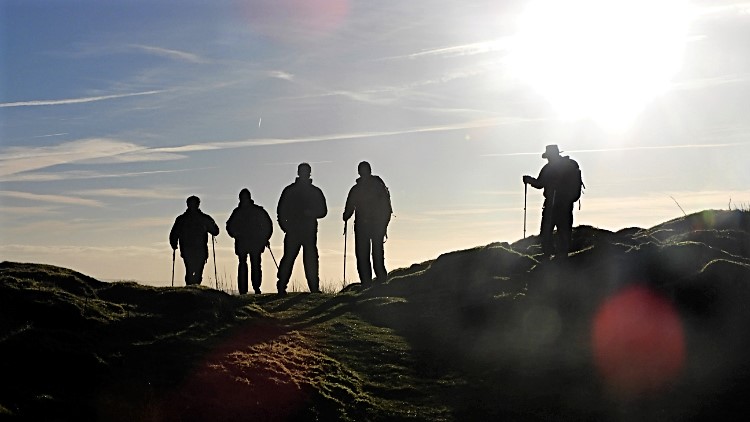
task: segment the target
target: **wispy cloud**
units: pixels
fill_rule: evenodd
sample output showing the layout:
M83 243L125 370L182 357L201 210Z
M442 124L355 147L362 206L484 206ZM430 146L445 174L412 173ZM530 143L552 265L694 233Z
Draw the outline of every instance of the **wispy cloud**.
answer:
M79 205L93 207L102 207L104 204L99 201L71 196L43 194L36 194L27 192L13 191L0 191L0 196L25 200L50 203L70 205Z
M67 135L70 133L53 133L55 134L50 134L34 136L34 138L40 138L55 137Z
M140 162L174 160L185 158L187 153L261 146L286 145L290 144L398 136L408 134L427 133L520 124L537 121L533 119L509 118L489 118L442 125L426 126L389 131L358 132L289 138L256 138L236 141L208 142L169 147L149 148L129 142L106 138L84 139L47 147L10 147L0 150L0 181L44 181L123 176L134 176L159 173L161 171L128 173L109 175L86 172L19 174L63 164L85 164L121 162Z
M193 63L206 63L209 61L198 55L183 51L153 46L137 44L131 44L127 47L135 49L157 56Z
M97 96L77 98L73 98L56 100L38 100L14 102L0 103L0 108L17 107L50 106L87 103L115 99L139 96L153 95L165 92L167 90L150 90L152 91L147 91L131 93Z
M292 138L259 138L235 141L202 143L171 147L163 147L151 149L150 152L163 153L183 153L258 146L280 145L341 140L348 140L396 136L408 134L426 133L491 127L522 124L539 121L542 119L532 119L508 117L495 117L497 118L481 119L442 125L424 126L388 131L356 132Z
M56 146L38 147L11 147L0 150L0 177L32 170L40 169L57 165L84 161L92 159L115 156L127 153L134 153L145 148L132 143L104 138L96 138L67 142Z
M35 206L31 207L23 206L0 206L0 214L9 215L32 216L47 215L57 213L59 208L54 206Z
M444 47L421 51L414 53L403 55L387 57L379 60L413 59L438 56L464 56L488 53L491 52L507 50L510 46L511 38L507 37L497 39Z
M728 4L707 6L705 7L700 7L696 9L698 16L710 16L727 14L738 15L750 15L750 2L743 2L731 2Z
M93 246L61 245L30 245L10 244L0 246L0 251L7 253L21 253L28 254L32 256L57 256L61 255L82 256L93 253L101 254L104 253L114 255L146 255L162 253L164 248L137 246L115 246L111 247Z
M280 79L282 80L293 81L295 77L294 76L293 74L283 71L279 70L276 70L268 72L268 75L272 78Z
M0 182L43 182L67 180L74 180L110 178L133 177L160 174L174 173L208 169L208 167L202 167L204 168L172 170L163 170L136 172L110 173L104 173L92 171L75 171L53 172L31 172L16 174L0 177Z
M750 81L750 74L729 74L708 78L692 79L684 81L679 81L671 84L670 89L680 91L696 90L731 84L744 83Z
M73 194L83 196L105 197L126 198L153 199L177 199L186 197L186 194L182 190L169 188L139 189L123 188L112 188L108 189L96 189L77 191L71 193Z

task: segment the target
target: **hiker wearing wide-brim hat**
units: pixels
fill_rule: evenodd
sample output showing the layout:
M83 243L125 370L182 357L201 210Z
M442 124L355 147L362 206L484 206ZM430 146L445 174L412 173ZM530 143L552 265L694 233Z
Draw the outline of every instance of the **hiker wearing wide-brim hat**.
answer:
M557 145L553 144L546 146L545 151L542 155L542 158L544 158L559 157L561 152L558 147Z
M523 176L523 183L538 189L543 189L544 201L540 233L543 255L548 256L554 255L561 258L567 257L570 248L573 220L573 205L580 197L583 184L580 169L577 162L566 156L561 156L558 145L546 145L545 151L541 156L549 161L541 170L537 178L527 175ZM558 233L558 247L555 248L553 233L556 226Z

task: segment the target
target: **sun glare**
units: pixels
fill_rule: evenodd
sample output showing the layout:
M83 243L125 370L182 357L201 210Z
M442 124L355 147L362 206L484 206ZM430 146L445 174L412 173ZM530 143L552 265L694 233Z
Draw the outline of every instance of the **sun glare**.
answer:
M518 30L510 57L516 72L546 98L565 119L589 118L608 126L626 126L643 108L647 103L666 90L671 79L680 68L689 24L689 10L685 0L533 0L520 18Z

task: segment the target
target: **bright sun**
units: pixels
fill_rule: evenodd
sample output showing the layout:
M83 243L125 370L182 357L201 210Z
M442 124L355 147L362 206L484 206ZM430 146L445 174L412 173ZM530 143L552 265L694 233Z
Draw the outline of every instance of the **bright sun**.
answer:
M532 0L521 17L519 30L514 39L511 60L516 72L549 100L565 119L589 118L608 126L623 126L632 120L650 100L665 90L681 65L689 22L689 10L685 0Z

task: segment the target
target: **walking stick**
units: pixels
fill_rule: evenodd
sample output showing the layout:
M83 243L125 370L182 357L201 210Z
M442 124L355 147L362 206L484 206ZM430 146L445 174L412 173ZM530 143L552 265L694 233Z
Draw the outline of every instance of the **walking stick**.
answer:
M527 192L528 184L524 183L525 188L524 191L524 216L523 235L524 240L526 237L526 230L527 210Z
M279 271L279 267L274 255L270 247L270 244L266 246L271 254L273 260L277 269L277 271Z
M174 286L174 279L175 261L175 254L176 250L174 249L173 248L172 259L172 269L171 284L173 288Z
M218 282L217 271L215 255L215 236L212 235L212 245L213 259L215 274L215 282L216 290L218 290Z
M347 245L347 236L348 220L345 220L344 233L343 233L345 238L344 253L343 274L344 284L346 281L346 265Z

